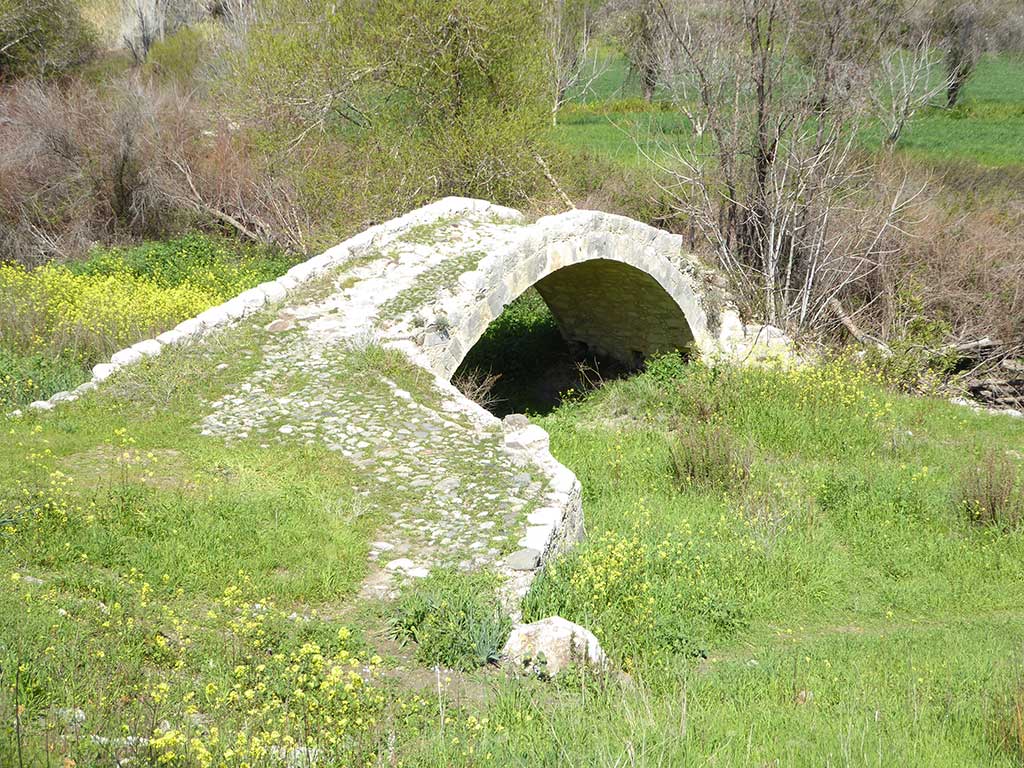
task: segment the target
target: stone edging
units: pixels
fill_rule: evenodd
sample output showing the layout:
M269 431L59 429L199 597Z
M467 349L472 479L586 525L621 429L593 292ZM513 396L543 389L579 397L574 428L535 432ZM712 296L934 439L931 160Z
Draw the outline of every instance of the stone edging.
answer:
M37 410L51 410L59 403L73 401L92 390L119 369L161 353L164 346L177 344L203 335L211 330L234 322L260 309L266 304L282 300L294 289L359 255L375 245L381 239L392 237L414 226L431 223L446 216L472 211L485 211L507 218L522 218L518 211L469 198L447 197L397 218L370 228L319 255L293 266L283 276L250 289L219 305L209 308L195 317L184 320L174 328L149 339L138 342L113 354L108 362L93 366L91 379L72 390L59 392L47 399L34 401L27 407ZM20 409L7 414L16 417L22 415Z

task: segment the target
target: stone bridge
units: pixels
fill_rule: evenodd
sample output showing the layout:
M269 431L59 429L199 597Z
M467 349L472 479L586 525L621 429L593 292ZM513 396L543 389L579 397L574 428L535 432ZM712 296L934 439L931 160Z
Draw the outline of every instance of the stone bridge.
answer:
M207 344L228 327L251 325L259 366L239 379L232 393L206 405L207 416L195 427L211 439L254 443L266 451L286 442L321 443L345 456L368 480L367 506L374 505L373 484L387 484L409 499L401 507L377 510L387 521L368 555L374 564L364 592L386 595L397 582L423 576L436 566L495 569L503 572L510 604L526 590L536 568L583 536L580 488L574 474L550 456L546 432L517 416L500 421L460 394L448 381L467 353L505 306L527 289L534 286L552 310L562 334L571 342L635 367L651 353L680 350L710 358L771 354L786 342L776 330L745 327L710 272L684 253L681 238L622 217L591 211L574 211L529 222L518 212L477 200L448 198L371 229L295 267L276 281L265 283L158 336L121 351L93 370L93 381L32 405L41 411L83 397L127 366L179 343ZM402 365L378 353L388 349L401 351ZM430 372L417 378L402 367Z

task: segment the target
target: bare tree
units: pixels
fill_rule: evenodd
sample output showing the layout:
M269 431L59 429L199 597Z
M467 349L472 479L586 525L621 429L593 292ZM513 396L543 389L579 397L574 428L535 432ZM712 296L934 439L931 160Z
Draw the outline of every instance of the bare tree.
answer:
M897 143L907 123L916 112L947 91L949 80L941 74L943 69L943 55L933 44L930 36L925 34L908 47L894 46L888 49L880 59L879 76L872 97L875 113L882 122L886 130L885 145L892 147Z
M953 2L937 4L935 26L941 35L945 54L947 73L946 90L948 107L957 105L963 87L972 75L976 67L984 46L984 27L980 10L973 2Z
M122 7L122 42L136 63L140 64L146 60L153 44L164 37L166 21L166 0L124 0Z
M928 32L933 42L942 52L946 66L946 99L948 107L954 107L959 101L964 87L972 76L983 54L988 53L1020 53L1024 48L1024 5L1018 0L922 0L910 15L913 25Z
M872 273L891 229L896 226L917 194L899 183L886 203L863 205L861 192L873 181L869 167L860 163L854 150L857 131L870 107L871 61L875 61L889 18L885 0L820 0L813 15L800 0L742 0L730 5L693 6L676 13L660 0L664 24L671 34L660 56L675 103L686 104L693 120L703 131L702 141L647 149L647 154L666 174L665 188L677 207L712 247L750 309L772 323L798 329L817 325L846 286Z
M601 68L596 55L591 54L593 19L590 0L544 0L547 66L553 95L551 113L552 126L557 124L557 113L570 90L587 91L601 74Z
M210 12L204 0L122 0L122 18L121 35L123 44L132 56L137 65L146 60L152 46L185 25L195 22ZM233 8L241 0L231 0Z

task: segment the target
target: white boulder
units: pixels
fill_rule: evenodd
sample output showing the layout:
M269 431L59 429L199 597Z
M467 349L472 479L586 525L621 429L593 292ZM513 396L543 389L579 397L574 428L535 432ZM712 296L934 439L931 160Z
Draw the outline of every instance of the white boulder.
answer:
M595 635L585 628L558 616L554 616L532 623L515 625L503 649L502 656L520 670L541 674L548 677L553 677L570 665L587 665L602 669L607 667L608 661Z

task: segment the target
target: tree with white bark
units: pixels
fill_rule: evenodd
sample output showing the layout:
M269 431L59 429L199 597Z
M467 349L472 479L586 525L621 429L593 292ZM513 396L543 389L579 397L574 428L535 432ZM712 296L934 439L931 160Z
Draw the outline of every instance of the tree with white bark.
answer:
M556 125L558 112L570 92L584 93L589 90L602 72L598 57L593 51L594 0L543 0L543 12L545 20L547 71L551 82L552 99L551 116L552 125Z
M905 45L892 45L881 55L876 87L872 88L871 96L875 113L884 126L886 132L884 142L887 147L895 146L912 116L924 107L931 105L948 90L949 80L945 73L942 53L933 43L929 34L925 34Z

